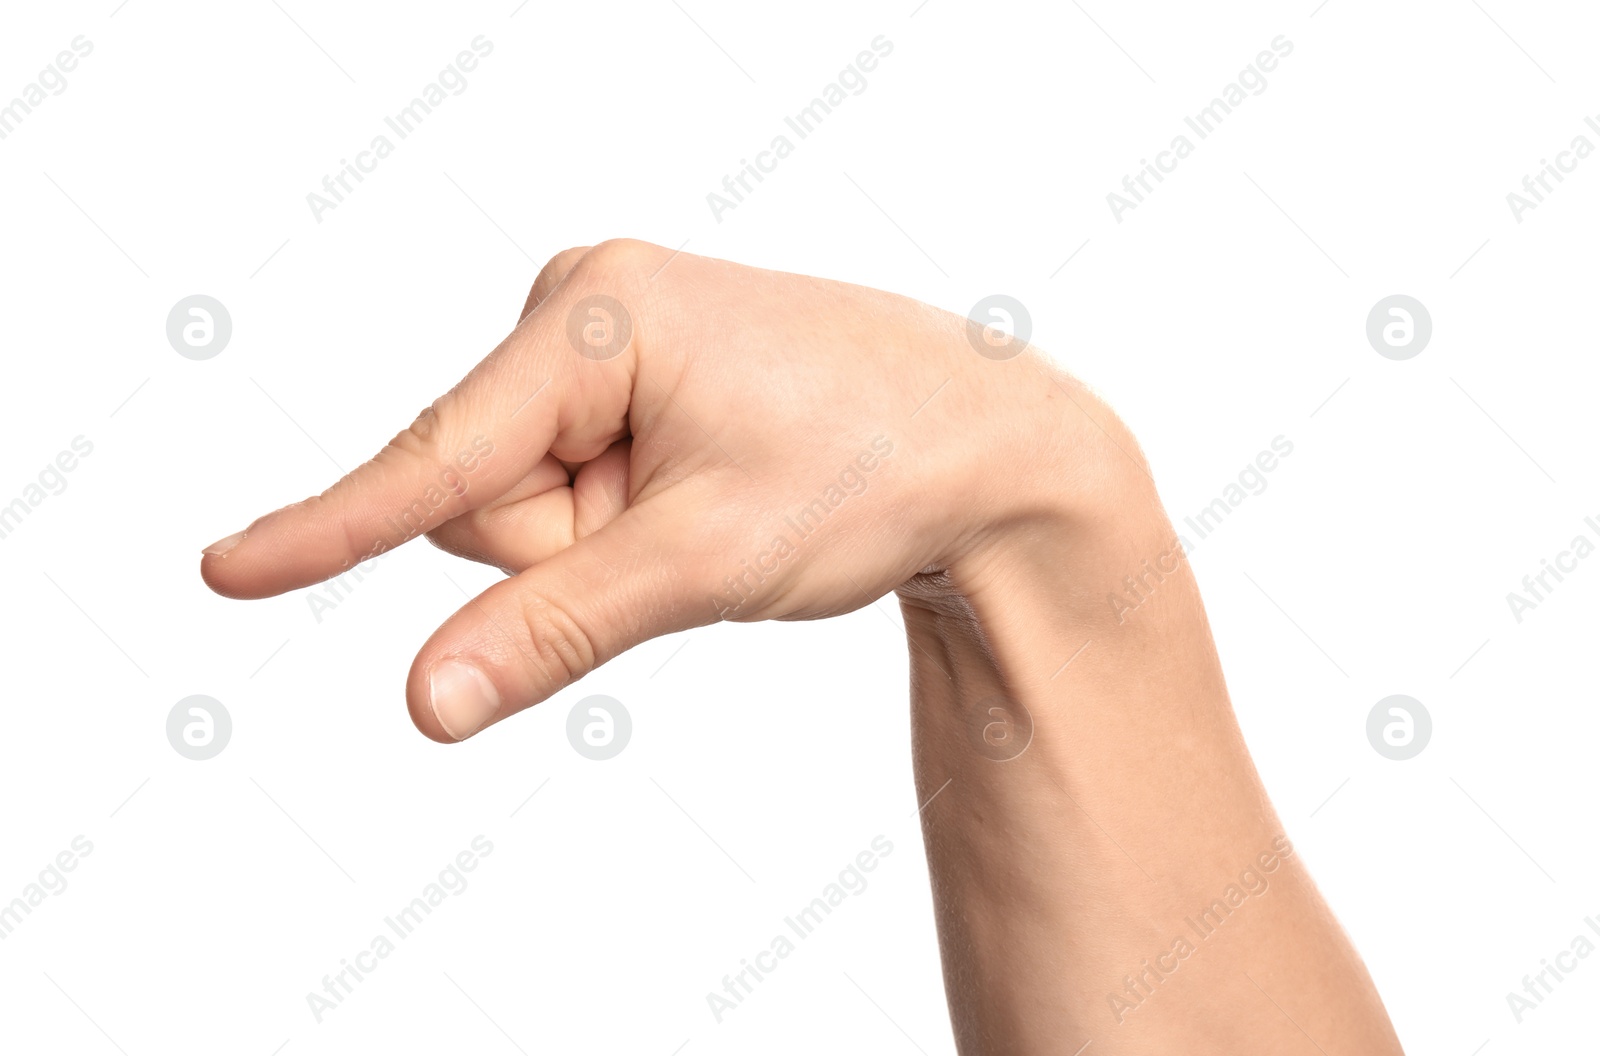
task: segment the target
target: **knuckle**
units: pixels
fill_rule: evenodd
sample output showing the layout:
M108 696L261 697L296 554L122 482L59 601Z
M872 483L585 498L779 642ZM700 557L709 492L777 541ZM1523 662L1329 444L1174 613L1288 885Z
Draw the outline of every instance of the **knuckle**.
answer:
M446 490L458 490L452 482L458 465L468 465L466 440L475 411L472 406L458 398L458 390L452 390L434 401L394 438L380 455L378 460L398 463L410 467L418 466L427 471L428 479Z
M437 549L457 557L467 557L471 548L468 538L454 521L449 521L423 533L428 542Z
M582 264L591 265L594 270L610 275L629 275L643 271L648 275L660 253L660 248L644 241L627 238L605 240L595 246L583 259Z
M531 648L529 658L537 667L536 673L547 680L552 689L570 684L594 669L596 658L592 639L572 613L564 606L545 596L532 594L522 598L522 614Z
M551 257L543 267L536 278L534 288L541 291L551 290L578 263L591 251L589 247L573 247L562 251Z
M440 429L440 401L436 401L425 409L395 438L391 445L416 455L431 454L434 449Z
M454 508L445 508L465 494L465 484L448 452L452 448L448 394L425 409L372 459L350 475L372 485L382 485L392 507L383 511L404 527L402 542L434 529L454 514ZM391 491L395 482L407 485L403 493Z

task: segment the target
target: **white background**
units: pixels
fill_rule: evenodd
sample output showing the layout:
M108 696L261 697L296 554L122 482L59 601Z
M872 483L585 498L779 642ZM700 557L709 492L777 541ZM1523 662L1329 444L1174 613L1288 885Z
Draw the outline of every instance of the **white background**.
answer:
M449 749L418 736L404 714L403 676L426 634L497 575L418 544L395 554L318 622L305 592L249 605L212 597L196 574L200 547L362 461L503 337L547 256L614 235L885 288L960 312L997 291L1029 305L1035 342L1102 391L1142 438L1175 521L1204 507L1280 434L1295 451L1193 556L1245 734L1288 831L1371 968L1409 1052L1465 1055L1573 1051L1594 1044L1600 958L1589 959L1519 1026L1505 999L1600 913L1600 863L1592 823L1598 559L1588 560L1519 625L1505 597L1597 517L1593 252L1600 160L1588 160L1519 224L1505 198L1599 113L1594 13L1583 5L1351 0L1229 4L815 3L783 7L721 0L343 5L108 0L11 8L0 36L0 101L19 91L80 33L95 50L0 146L6 418L0 505L15 498L80 434L95 449L0 547L9 704L0 754L0 902L16 897L80 833L94 851L0 946L3 1047L80 1053L621 1052L952 1052L909 772L904 647L892 601L825 624L712 628L649 643L486 737ZM856 895L719 1026L704 1000L879 833L896 848ZM454 896L319 1025L305 1000L479 833L495 848ZM1138 209L1114 221L1105 197L1282 33L1294 52ZM894 52L739 208L715 220L705 198L881 33ZM480 33L495 51L345 202L315 221L305 199ZM1431 744L1407 763L1382 759L1365 739L1367 711L1392 692L1421 699L1435 721ZM1434 319L1432 343L1404 363L1379 357L1364 337L1368 309L1393 292L1419 297ZM219 698L234 718L231 744L207 763L180 758L164 735L172 704L196 692ZM634 741L610 762L581 759L563 733L569 708L592 692L627 703ZM235 333L215 360L180 359L164 335L168 309L195 292L224 301Z

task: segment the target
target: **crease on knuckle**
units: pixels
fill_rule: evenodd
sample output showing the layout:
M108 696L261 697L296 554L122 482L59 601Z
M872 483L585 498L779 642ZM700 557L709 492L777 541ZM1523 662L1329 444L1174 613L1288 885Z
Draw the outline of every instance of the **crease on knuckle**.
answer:
M313 511L311 515L318 518L327 516L334 521L343 543L344 554L339 563L340 572L367 561L380 554L381 535L376 543L371 531L349 517L332 516L338 505L329 503L330 497L335 495L342 481L326 490L295 505Z
M433 459L440 430L440 421L439 410L442 397L422 410L412 422L391 442L391 446L426 459Z
M580 262L593 250L586 247L571 247L556 254L549 259L538 274L533 285L533 290L538 292L542 296L546 295Z
M536 594L522 598L522 614L532 651L531 659L538 665L540 674L546 678L553 689L568 685L590 672L596 665L596 656L592 638L572 612L552 599Z

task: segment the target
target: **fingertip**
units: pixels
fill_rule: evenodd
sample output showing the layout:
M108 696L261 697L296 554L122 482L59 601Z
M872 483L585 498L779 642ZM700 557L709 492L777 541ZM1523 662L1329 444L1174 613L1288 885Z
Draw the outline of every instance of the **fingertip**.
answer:
M262 576L263 560L273 549L272 519L277 511L253 519L244 529L226 536L203 548L200 569L202 580L215 594L235 600L255 600L272 596L283 591Z
M200 574L203 581L210 590L221 596L237 600L249 599L257 596L245 588L237 576L238 559L229 564L229 556L245 538L246 532L240 532L207 547L201 553Z
M425 661L419 656L408 679L407 694L408 710L414 725L426 736L439 743L452 744L470 738L504 715L499 690L485 672L473 662L463 657L453 656Z
M406 695L408 712L414 725L423 735L436 742L446 744L456 743L456 739L440 724L431 706L427 666L420 655L412 666L407 678Z
M207 587L218 595L234 600L257 600L278 595L303 584L284 585L270 575L270 565L266 566L267 574L263 572L263 556L259 548L237 545L226 553L213 553L208 550L202 553L200 574Z

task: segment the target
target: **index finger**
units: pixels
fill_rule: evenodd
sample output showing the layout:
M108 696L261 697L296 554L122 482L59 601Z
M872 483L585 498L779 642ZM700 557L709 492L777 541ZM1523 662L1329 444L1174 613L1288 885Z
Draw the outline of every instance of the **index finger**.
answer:
M548 452L566 461L587 461L627 434L628 413L636 368L638 311L626 308L642 258L660 247L606 243L590 252L519 326L457 386L436 401L376 455L321 494L273 512L204 550L200 574L213 591L232 598L261 598L315 584L384 553L461 514L490 503L523 479ZM598 333L600 345L582 343Z

